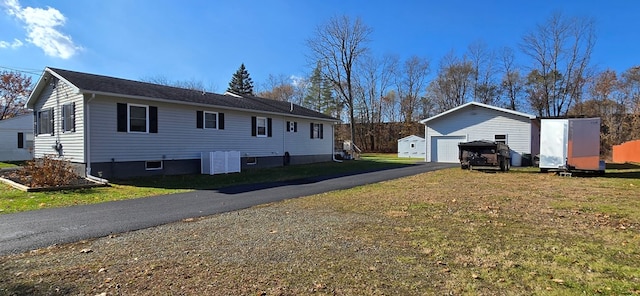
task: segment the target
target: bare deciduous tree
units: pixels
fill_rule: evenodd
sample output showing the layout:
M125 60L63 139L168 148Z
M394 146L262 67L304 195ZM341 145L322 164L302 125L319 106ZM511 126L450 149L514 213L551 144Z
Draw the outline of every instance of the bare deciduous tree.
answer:
M464 57L461 59L456 57L454 52L450 52L441 60L437 76L429 85L427 90L429 99L437 105L438 111L444 111L462 105L468 101L469 91L472 83L472 79L474 71L472 63Z
M31 91L31 77L22 74L18 72L4 71L0 73L0 120L11 118L25 112L24 106Z
M499 88L494 79L496 70L495 61L495 53L491 50L489 50L487 44L481 41L476 41L468 46L468 55L473 67L473 97L475 101L492 105L497 105L499 98Z
M277 75L269 74L267 80L263 86L263 90L259 91L257 95L266 98L281 101L294 102L295 94L296 90L290 77L283 74Z
M524 87L524 81L519 71L514 62L515 60L515 55L512 49L506 46L502 51L501 60L502 72L501 93L506 98L505 103L508 109L517 110L519 109L520 98Z
M323 73L326 79L331 82L337 94L344 102L348 109L349 115L351 140L355 141L355 83L355 77L354 72L355 66L368 51L367 45L372 29L366 25L358 18L352 20L347 16L330 18L329 22L317 28L313 37L306 42L311 52L311 59L313 62L320 61L323 66Z
M536 29L526 34L523 38L521 46L522 51L531 58L533 62L530 76L529 83L537 83L537 85L531 84L538 96L534 101L541 101L543 116L561 116L565 115L573 103L580 101L586 81L586 76L591 55L595 42L594 20L586 18L567 18L558 13L551 16L545 23L537 25Z
M400 110L402 119L405 123L415 121L417 118L417 112L426 88L426 78L429 73L429 62L426 58L422 58L417 56L412 56L406 60L398 74L396 81L397 91L400 101Z

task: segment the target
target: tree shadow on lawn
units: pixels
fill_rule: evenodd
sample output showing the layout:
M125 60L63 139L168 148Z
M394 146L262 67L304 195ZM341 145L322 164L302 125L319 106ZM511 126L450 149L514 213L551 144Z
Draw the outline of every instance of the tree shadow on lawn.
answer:
M389 170L419 165L417 164L407 164L387 163L387 164L375 167L345 171L328 171L315 170L311 172L300 173L296 172L291 173L274 171L270 171L252 170L239 173L220 175L190 175L170 176L148 177L125 180L114 181L113 184L170 189L213 190L217 190L222 193L235 194L245 192L291 185L296 185L309 184L331 179L368 173L371 172Z

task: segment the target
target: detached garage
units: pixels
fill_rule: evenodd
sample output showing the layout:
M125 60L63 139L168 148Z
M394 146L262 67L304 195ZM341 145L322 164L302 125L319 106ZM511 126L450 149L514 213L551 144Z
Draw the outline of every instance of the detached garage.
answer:
M475 102L470 102L421 121L425 126L426 152L425 161L430 162L458 163L458 143L479 140L486 140L505 143L511 148L511 166L520 166L522 162L522 154L537 154L539 149L539 130L534 121L536 117L528 114Z

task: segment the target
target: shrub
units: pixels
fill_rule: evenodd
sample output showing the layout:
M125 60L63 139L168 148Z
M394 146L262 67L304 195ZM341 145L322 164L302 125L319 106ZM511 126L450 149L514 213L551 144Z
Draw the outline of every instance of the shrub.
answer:
M55 187L69 185L74 181L78 179L79 175L74 171L69 161L56 159L50 155L45 155L44 157L26 162L18 174L23 178L21 178L29 187Z

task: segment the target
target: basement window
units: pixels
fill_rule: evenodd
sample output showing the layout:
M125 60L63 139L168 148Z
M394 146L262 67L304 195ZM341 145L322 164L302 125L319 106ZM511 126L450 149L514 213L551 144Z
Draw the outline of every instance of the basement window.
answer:
M246 164L249 165L256 165L257 163L257 158L255 157L247 157L246 160Z
M162 170L163 168L163 161L146 161L145 164L145 169L148 170Z

